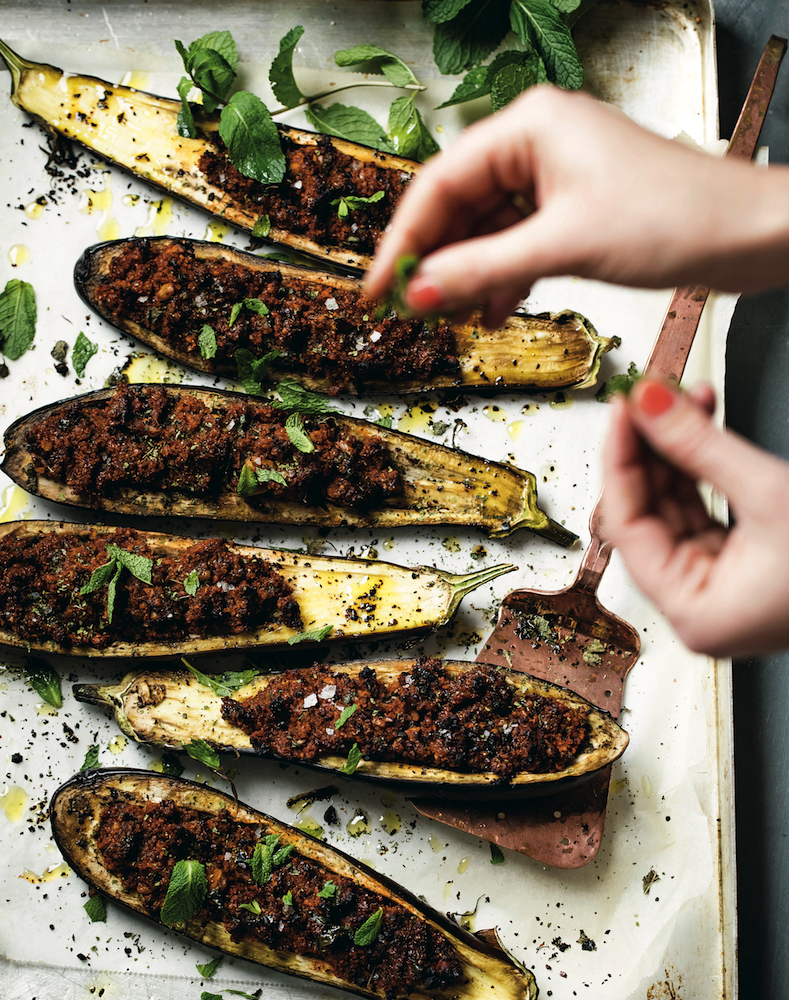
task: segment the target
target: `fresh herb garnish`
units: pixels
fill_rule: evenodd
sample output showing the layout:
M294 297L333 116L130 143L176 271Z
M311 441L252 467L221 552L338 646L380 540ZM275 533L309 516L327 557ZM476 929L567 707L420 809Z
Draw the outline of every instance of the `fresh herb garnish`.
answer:
M415 103L416 93L399 97L391 106L388 119L388 133L395 151L398 155L423 162L441 149L430 133Z
M348 195L343 196L330 202L331 206L337 208L337 212L338 218L343 219L347 217L350 211L354 211L378 202L383 198L385 192L381 190L368 197Z
M328 880L318 892L318 897L324 899L330 899L334 898L337 890L336 884Z
M11 360L16 360L28 350L34 339L36 327L37 311L34 291L31 284L22 280L14 278L8 281L0 295L0 351Z
M356 711L359 706L355 704L347 705L343 710L338 720L335 724L335 731L343 726Z
M214 770L219 769L221 762L220 758L216 751L205 741L201 739L196 739L187 744L182 747L190 757L199 762Z
M356 931L354 935L354 944L361 947L366 947L373 943L377 938L380 931L383 914L383 910L380 906Z
M108 562L94 570L89 581L80 590L80 595L87 595L104 586L108 585L107 600L107 608L108 622L112 622L118 581L123 569L127 569L132 575L150 586L153 580L151 574L153 562L150 558L120 548L112 543L108 543L105 548L110 558Z
M333 630L334 626L330 625L323 626L325 627L302 632L288 638L288 644L293 645L305 641L311 641L322 642Z
M634 362L631 362L626 373L619 373L612 376L596 391L596 399L601 402L608 402L616 393L620 393L626 396L629 395L637 381L642 377Z
M83 907L91 922L106 922L107 917L105 899L99 894L93 894L85 903Z
M61 678L52 666L42 659L38 658L31 658L28 662L26 668L26 676L30 685L44 701L56 708L62 707L62 701Z
M75 342L72 354L72 363L77 376L81 378L84 376L86 366L91 357L98 352L98 346L88 339L84 333L80 331Z
M269 72L269 80L275 97L284 105L288 107L296 107L303 103L305 98L295 80L292 63L294 50L296 45L304 33L304 27L299 25L291 29L280 41L279 52L272 62Z
M285 430L292 445L299 451L303 453L310 453L315 451L315 446L304 426L302 415L297 412L290 414L287 418L285 424Z
M256 221L252 230L252 236L256 238L260 238L264 239L268 237L271 229L271 222L269 214L262 214Z
M274 482L287 487L286 479L276 470L255 467L249 462L245 462L240 471L237 487L238 495L244 497L252 495L257 491L258 485L267 482Z
M361 109L336 103L325 107L318 103L314 103L304 110L307 121L318 131L328 135L371 146L387 152L395 152L385 131L373 117Z
M80 771L92 769L99 766L99 746L94 744L90 746L86 752L84 760L80 768Z
M419 266L420 258L414 254L403 254L396 261L394 267L394 281L389 295L376 309L375 316L376 320L384 318L393 310L399 317L406 318L412 316L405 301L405 297L408 285Z
M257 884L263 886L270 881L273 868L282 864L290 855L295 848L292 844L279 847L280 835L270 833L256 843L251 860L251 869L253 877Z
M248 349L240 348L235 351L235 358L238 370L238 379L242 384L246 393L253 395L262 395L262 384L266 378L269 367L280 354L279 349L274 349L260 358L256 358Z
M217 350L217 343L215 331L208 324L204 324L198 338L198 343L201 355L205 359L211 359L215 357Z
M292 891L288 890L282 897L282 902L287 906L294 906Z
M254 900L250 903L245 903L239 904L239 908L247 910L255 915L260 915L262 912L260 905L257 900Z
M393 417L390 413L382 416L375 421L376 425L377 425L385 429L391 429L393 426Z
M354 743L349 750L347 759L345 765L340 769L342 773L350 776L355 773L362 759L362 755L358 743Z
M307 414L337 413L342 412L328 403L326 399L311 392L292 380L286 380L278 384L276 390L280 399L271 401L271 405L276 408L288 409Z
M174 866L167 889L165 899L160 912L160 921L168 926L187 923L199 912L207 892L207 879L204 865L199 860L178 860Z
M227 697L242 687L250 683L261 672L255 668L239 672L226 672L220 675L206 675L190 664L186 659L182 658L181 661L198 681L212 690L220 697Z
M199 575L196 569L192 569L184 579L184 589L189 596L195 596L200 584Z
M246 307L249 310L261 316L266 316L271 313L268 307L260 298L247 298L242 301L234 303L232 307L228 324L230 327L234 324L240 313L242 308Z
M490 843L491 865L497 865L505 863L505 856L499 847L495 843Z
M212 978L223 961L224 956L219 956L205 964L196 964L197 970L203 978L207 979Z

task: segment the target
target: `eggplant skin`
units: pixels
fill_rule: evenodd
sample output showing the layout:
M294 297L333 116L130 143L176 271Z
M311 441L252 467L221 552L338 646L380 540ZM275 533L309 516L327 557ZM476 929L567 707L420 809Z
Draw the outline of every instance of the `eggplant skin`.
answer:
M583 388L595 384L602 356L616 342L599 334L588 319L570 310L538 314L514 313L499 330L486 329L476 314L463 324L400 318L391 313L381 316L375 304L364 298L360 278L275 262L231 247L184 238L148 237L113 241L87 248L74 266L75 287L87 304L108 322L179 364L213 374L238 378L237 349L242 348L257 358L279 349L264 377L270 381L294 380L315 391L358 395L424 392L437 389L550 391L565 388ZM206 324L213 330L217 347L213 357L205 357L199 339ZM239 305L246 298L260 298L268 311L261 315Z
M479 686L479 700L489 691L492 705L504 700L496 695L496 685L503 680L516 696L545 699L586 715L584 738L572 760L556 771L521 770L505 777L493 770L482 772L454 770L447 766L419 764L401 760L363 759L352 775L355 780L395 787L401 793L412 797L475 801L508 801L565 792L616 760L628 746L628 735L609 714L568 689L521 672L498 668L485 668L469 661L430 661L429 668L452 679L473 681L474 675L486 669L496 673ZM190 672L153 669L130 672L120 683L107 685L78 684L73 687L76 700L101 706L113 713L117 724L130 739L166 750L180 751L193 740L203 740L220 753L252 755L278 759L315 769L335 781L346 765L346 753L324 751L314 756L294 750L286 755L253 745L251 737L231 719L232 702L243 704L260 695L270 685L283 686L279 675L257 676L231 695L232 701L224 699ZM316 693L336 683L336 690L308 711L320 716L307 724L318 733L340 714L343 702L333 703L346 679L371 681L373 671L382 686L427 677L422 661L387 659L344 662L331 665L314 664L313 672L322 676L308 687ZM461 721L457 708L453 718L478 732L472 703ZM500 720L504 729L510 723L492 717L492 740L504 740L496 731ZM356 710L343 725L352 733ZM346 735L345 743L357 742L357 735ZM377 711L383 704L376 695Z
M173 516L239 521L336 527L350 525L380 529L429 524L461 524L478 527L494 537L503 537L523 527L566 547L576 542L577 536L539 509L535 475L509 464L490 462L454 449L335 412L326 418L360 444L360 454L384 460L382 480L390 466L403 486L376 506L355 508L326 500L319 504L276 495L280 487L267 482L251 497L238 495L238 464L244 459L243 436L226 430L239 422L239 408L247 429L268 404L248 395L190 386L124 384L39 408L15 421L4 433L5 453L0 469L27 491L56 503L138 517ZM162 455L160 428L173 428L176 460ZM108 464L107 451L94 429L108 426L115 466ZM342 486L346 476L344 455L331 473ZM372 493L375 486L368 476L362 483L358 471L350 482ZM50 471L54 447L67 477ZM217 444L225 432L232 442L224 456ZM247 449L254 463L260 452L251 435ZM129 471L141 467L148 479L143 483ZM156 434L150 438L140 429L146 419ZM296 453L297 460L313 471L308 457ZM327 477L316 487L325 492L332 484ZM295 474L290 458L284 475ZM206 451L192 446L207 439ZM96 485L107 472L105 485ZM86 481L90 492L81 492Z
M398 996L418 1000L536 1000L537 990L532 973L510 960L503 951L466 932L401 887L343 853L239 801L235 797L184 779L167 777L143 770L113 768L80 772L55 791L50 804L50 820L54 840L68 865L93 888L136 912L158 921L158 909L124 881L117 869L122 866L126 844L111 845L121 864L109 870L99 849L102 816L152 810L162 802L165 814L185 816L198 829L208 823L248 843L273 835L279 838L277 847L291 847L292 855L271 877L271 886L283 884L279 878L293 879L292 897L298 900L300 879L313 871L336 884L339 897L351 885L359 900L373 900L387 911L385 919L414 924L422 935L436 941L444 955L454 956L455 982L438 989L411 984L407 993L390 983L388 989L375 988L372 975L363 985L342 977L343 960L333 968L331 958L320 955L273 949L254 935L254 921L247 918L230 933L225 907L221 905L222 923L214 916L211 901L187 923L174 925L186 937L234 956L323 985L337 987L376 1000ZM258 887L242 869L235 884L246 888L247 897L271 905L264 886ZM387 961L385 943L390 939L383 924L381 939L364 959L375 962ZM182 848L183 857L171 857L168 863L193 858L194 842ZM225 860L221 842L210 846L209 856ZM371 947L360 945L354 951Z

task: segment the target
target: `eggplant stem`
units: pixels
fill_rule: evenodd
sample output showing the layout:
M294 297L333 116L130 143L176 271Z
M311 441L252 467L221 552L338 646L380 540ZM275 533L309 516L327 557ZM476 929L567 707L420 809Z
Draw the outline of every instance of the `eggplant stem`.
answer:
M429 568L431 573L435 574L447 582L451 590L451 597L450 604L445 616L440 623L442 625L447 623L454 615L460 603L465 596L479 587L502 575L516 570L518 566L509 563L497 565L467 574L452 574L445 571Z
M0 39L0 54L6 63L10 71L12 80L11 94L12 98L19 86L22 74L25 70L33 69L37 64L24 59L18 55L12 50Z

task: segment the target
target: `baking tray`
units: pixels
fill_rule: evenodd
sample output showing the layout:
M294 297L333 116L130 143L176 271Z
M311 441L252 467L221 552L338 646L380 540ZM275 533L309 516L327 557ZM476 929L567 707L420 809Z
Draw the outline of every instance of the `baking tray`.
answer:
M730 663L688 653L630 583L616 554L601 586L600 601L642 631L642 656L626 682L623 722L632 739L625 756L614 769L604 843L595 860L582 869L562 872L507 850L503 864L492 865L488 843L419 817L404 799L343 780L333 799L340 825L324 822L325 802L299 812L286 806L287 798L323 784L306 769L250 760L237 765L235 778L240 798L324 837L477 929L497 926L505 945L535 973L543 995L569 1000L586 990L615 999L736 996ZM81 766L88 746L99 744L101 764L158 767L159 755L128 742L98 711L73 701L70 682L116 678L116 667L75 660L64 665L64 706L58 713L41 704L9 655L0 674L0 742L4 783L0 789L0 882L8 916L0 930L0 978L3 1000L101 995L126 1000L169 1000L232 987L288 1000L339 995L227 958L211 983L202 982L195 968L210 952L110 905L106 924L91 924L84 913L85 885L65 869L49 835L46 807L54 788ZM432 563L458 573L506 558L520 570L467 597L452 625L410 651L474 659L491 628L500 599L515 586L557 589L572 581L588 537L586 525L600 486L599 453L609 412L588 390L559 395L472 397L457 411L436 394L425 400L341 401L349 413L392 413L396 427L529 468L537 475L542 506L582 536L578 548L563 551L526 533L499 542L460 529L391 532L298 530L213 526L228 538L415 564ZM308 90L353 79L333 66L333 51L367 40L384 45L406 58L429 89L419 105L442 147L485 109L484 103L434 113L458 81L437 76L429 36L416 2L301 2L225 2L43 2L0 3L0 35L24 56L171 95L181 72L172 43L227 27L239 42L245 84L267 99L267 67L284 32L298 22L306 28L295 59L297 77ZM9 101L0 101L1 283L17 276L34 283L40 312L35 349L9 366L11 376L0 383L0 428L31 408L100 386L140 348L89 314L71 286L71 267L84 247L102 238L167 232L249 246L246 237L196 211L189 211L83 154L79 173L52 180L46 173L43 135ZM718 137L713 12L708 3L604 1L579 24L578 39L590 89L666 137L713 147ZM602 378L647 358L671 291L643 292L563 278L537 283L526 305L532 310L570 308L586 314L604 334L621 336L623 345L605 358ZM723 296L708 303L686 373L686 384L705 379L723 393L726 333L735 300ZM56 373L49 351L58 339L73 344L80 329L100 346L80 382ZM62 516L58 506L33 500L3 479L0 483L0 519ZM333 658L404 652L405 643L336 649ZM342 96L385 120L385 102L375 90ZM142 370L159 379L185 377L154 361ZM158 522L164 530L211 532L209 525ZM186 759L186 776L214 782L198 765ZM8 74L0 73L0 92L8 92Z

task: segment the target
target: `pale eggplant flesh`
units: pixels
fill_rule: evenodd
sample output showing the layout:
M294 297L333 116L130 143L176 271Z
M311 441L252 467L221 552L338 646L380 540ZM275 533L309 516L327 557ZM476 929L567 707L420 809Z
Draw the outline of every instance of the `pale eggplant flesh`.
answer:
M358 270L370 265L372 247L358 248L358 212L351 212L342 223L332 202L345 195L370 195L375 190L384 190L384 198L364 210L363 226L371 216L375 223L373 237L384 229L402 189L419 166L417 162L356 143L284 125L276 125L287 154L288 168L282 183L270 185L247 182L227 160L218 135L218 116L196 115L197 137L193 139L177 134L181 102L21 58L0 41L0 53L11 71L11 101L33 117L44 129L85 146L106 161L125 170L162 191L207 212L240 229L327 262ZM330 160L334 154L348 162L340 178L330 175L315 181L301 174L304 160ZM294 201L294 221L285 226L269 203L270 192ZM317 213L328 218L328 235L317 241L306 222ZM215 160L219 170L206 170L205 156ZM366 173L371 174L364 189L358 186Z
M316 556L278 549L267 549L250 545L229 545L227 549L245 559L259 558L268 561L285 580L301 616L301 629L271 620L259 623L254 629L238 634L211 634L189 635L168 641L114 639L100 648L88 643L60 642L54 639L23 635L0 616L0 645L49 653L106 658L177 657L257 648L288 649L293 642L311 641L310 636L319 635L322 642L358 641L434 631L450 621L465 594L515 568L512 564L501 564L462 576L431 567L408 568L382 561ZM0 524L0 561L5 540L12 539L26 544L47 536L111 541L116 528L105 525L29 520ZM190 537L146 531L133 532L145 543L154 558L181 555L197 541ZM47 597L34 592L29 595L32 601L43 602ZM82 584L87 583L90 573L86 568ZM221 579L216 585L223 590Z
M202 492L134 484L109 484L96 492L82 493L66 482L47 475L45 455L31 452L27 435L46 419L55 419L67 427L113 400L118 390L104 389L36 409L13 423L5 433L5 453L0 469L28 492L54 502L87 509L139 517L168 516L328 527L352 526L387 529L404 526L453 524L479 527L492 537L503 537L524 527L561 545L570 547L578 537L539 509L535 475L509 464L490 461L364 420L334 413L327 417L362 442L378 439L384 443L391 465L402 477L403 491L385 498L381 506L358 508L327 502L320 505L276 496L262 484L252 496L238 494L238 474L229 468L218 491ZM231 404L242 404L246 408L265 405L251 397L220 390L189 386L157 385L155 391L167 397L169 411L177 412L177 401L185 396L207 406L211 418L224 427L223 415ZM149 454L159 444L154 437L134 441ZM184 430L182 437L191 438L195 431Z
M394 907L402 920L419 922L453 958L459 973L452 985L432 990L410 984L408 991L398 993L395 985L388 994L421 1000L536 1000L537 988L532 973L494 946L465 931L400 886L343 853L225 794L205 785L134 769L106 769L81 772L62 785L53 795L49 810L53 837L65 861L93 890L161 924L159 909L126 884L119 874L109 870L98 847L101 816L116 805L153 808L165 800L189 815L205 818L228 817L228 829L235 830L238 823L245 828L245 834L262 840L267 836L279 837L278 843L325 873L327 882L334 878L339 885L353 883L360 892L375 894L384 906ZM207 906L195 917L174 927L187 937L199 943L268 968L315 982L318 987L332 986L378 1000L383 1000L387 994L373 985L373 976L364 986L339 976L329 957L273 948L246 930L232 935ZM250 893L263 892L251 886ZM241 871L239 879L250 878Z
M586 714L584 738L572 759L558 771L522 770L505 778L493 771L473 772L402 761L363 758L353 772L353 779L392 787L408 797L482 801L508 801L565 792L615 761L627 747L629 736L609 714L566 688L520 672L502 669L498 672L519 697L539 696ZM112 714L122 731L132 740L167 751L181 752L194 741L202 740L220 754L272 757L315 769L334 781L347 772L347 756L329 753L312 760L301 758L295 750L291 756L260 753L244 730L222 716L222 696L189 671L154 668L131 672L119 684L78 684L73 687L76 700L101 706ZM333 673L357 678L362 671L374 670L378 679L385 684L411 674L415 660L385 659L322 665L322 674ZM276 681L276 675L258 675L229 696L243 704ZM477 664L446 659L441 665L449 676L456 679L477 669Z
M452 364L438 356L422 371L405 362L399 371L387 353L400 350L406 339L429 351L434 340L430 323L389 315L382 320L376 305L363 297L360 278L280 263L218 243L166 237L151 237L98 244L86 250L75 265L75 286L87 304L110 323L176 363L208 373L239 378L235 351L241 346L261 356L277 346L270 332L294 321L290 299L263 293L267 316L252 316L243 310L231 329L227 321L233 313L231 304L216 305L227 295L221 280L210 277L211 265L231 265L251 283L281 282L281 289L292 283L319 306L314 334L304 332L304 321L299 317L298 334L310 347L301 357L295 352L273 359L264 377L271 382L294 380L314 391L357 394L402 394L444 389L546 392L570 388L581 389L595 384L603 354L616 345L615 340L601 336L587 319L574 311L535 314L515 313L496 331L485 328L477 315L462 323L438 324L437 331L452 342ZM162 301L156 302L157 290L146 287L145 315L130 317L131 308L117 289L118 276L112 266L132 249L151 255L184 249L174 282L162 280ZM205 322L213 329L218 346L215 356L205 356L198 339ZM322 342L327 324L332 324L331 349L339 360L328 359ZM207 305L193 321L188 314L201 294ZM355 375L346 358L358 353L365 364ZM162 326L167 309L177 309L171 330ZM138 292L130 300L139 311ZM342 297L343 306L338 310L335 296ZM250 334L237 333L246 323ZM259 340L267 347L254 349ZM190 283L199 281L199 292Z

